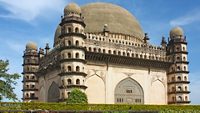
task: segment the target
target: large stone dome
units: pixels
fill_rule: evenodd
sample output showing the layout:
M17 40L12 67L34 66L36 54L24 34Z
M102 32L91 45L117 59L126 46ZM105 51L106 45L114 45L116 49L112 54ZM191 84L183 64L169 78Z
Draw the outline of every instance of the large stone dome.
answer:
M102 32L105 25L107 25L108 30L112 33L119 33L134 36L143 39L144 35L139 23L137 20L130 12L123 8L119 6L113 4L107 3L102 3L96 2L98 3L91 3L81 7L81 9L79 9L77 5L73 3L66 6L65 9L66 13L68 11L74 11L74 13L76 8L77 10L76 14L77 13L82 13L84 20L86 24L85 32L89 33L93 33ZM58 37L61 33L61 29L59 25L58 26L56 30L54 40L54 44Z
M131 35L141 38L143 38L143 32L138 21L137 20L130 12L123 8L119 6L113 4L107 3L100 3L96 2L98 3L92 3L81 7L83 17L86 24L85 32L102 32L103 30L104 25L107 24L108 26L109 31L113 33L119 33Z

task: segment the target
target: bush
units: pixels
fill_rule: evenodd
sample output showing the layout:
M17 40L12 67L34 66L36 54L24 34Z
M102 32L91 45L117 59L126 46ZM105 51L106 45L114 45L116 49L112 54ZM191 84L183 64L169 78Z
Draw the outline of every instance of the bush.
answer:
M200 113L200 105L139 105L121 104L75 104L57 103L11 103L3 102L1 103L0 104L0 110L39 110L37 109L44 110L53 110L51 111L58 110L66 110L81 111L85 111L89 110L94 111L102 111L105 113L117 113L115 112L121 113L126 112L130 110L137 111L159 111L159 113ZM113 112L110 112L111 111Z
M85 93L78 89L73 89L69 95L67 101L65 101L69 104L87 104L88 103L87 96Z

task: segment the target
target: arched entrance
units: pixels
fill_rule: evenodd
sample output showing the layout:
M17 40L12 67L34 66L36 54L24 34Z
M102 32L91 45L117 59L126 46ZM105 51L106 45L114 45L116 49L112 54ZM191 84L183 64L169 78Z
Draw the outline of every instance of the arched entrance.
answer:
M123 80L118 83L115 89L115 103L119 103L117 104L121 103L136 104L144 104L144 93L142 88L139 83L131 78L127 78Z
M53 81L50 87L49 86L48 95L48 102L58 102L60 94L59 88L58 84L57 84L54 82Z

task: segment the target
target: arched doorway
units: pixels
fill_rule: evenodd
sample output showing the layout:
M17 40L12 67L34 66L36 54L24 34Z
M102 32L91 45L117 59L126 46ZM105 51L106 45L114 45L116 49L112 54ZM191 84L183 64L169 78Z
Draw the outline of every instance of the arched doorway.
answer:
M115 103L121 104L120 103L136 104L144 104L144 95L143 90L139 83L131 78L127 78L123 80L118 83L115 89Z
M59 88L58 84L57 84L54 82L53 81L50 87L49 86L48 95L48 102L58 102L60 94Z

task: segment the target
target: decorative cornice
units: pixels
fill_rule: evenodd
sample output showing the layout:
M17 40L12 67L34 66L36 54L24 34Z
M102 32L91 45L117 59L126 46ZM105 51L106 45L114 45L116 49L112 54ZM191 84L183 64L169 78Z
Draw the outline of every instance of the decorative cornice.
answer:
M72 36L76 36L81 37L84 39L86 39L86 35L85 35L81 33L69 32L71 33L65 33L61 34L58 38L68 37Z
M139 58L137 58L122 56L110 54L99 53L91 52L87 51L86 54L86 61L95 61L95 62L97 61L106 63L110 63L122 65L126 65L141 66L149 68L153 67L156 68L160 68L168 70L168 69L172 63L163 61L154 60Z
M22 81L23 83L28 82L38 82L38 80L30 79L25 79Z
M172 81L167 83L170 85L171 84L175 84L180 83L189 84L191 82L189 81Z
M58 75L62 76L75 75L87 76L87 74L83 72L78 72L74 71L72 72L62 72Z
M169 75L170 74L183 73L188 74L190 72L188 71L174 71L172 72L168 72L167 74Z
M22 89L22 91L38 91L38 89L34 88L26 88Z
M188 94L191 92L189 91L170 91L172 92L168 92L168 94L184 94L182 93Z
M75 85L73 84L69 84L71 85L62 86L58 87L61 89L72 88L81 88L86 89L88 87L84 85L80 85L76 84Z
M176 64L180 63L183 64L189 64L189 62L187 61L177 61Z
M83 59L69 58L71 59L62 59L61 58L60 63L69 62L81 62L85 64L87 63L87 61Z
M66 23L76 23L81 24L84 28L86 25L83 20L84 19L76 17L70 16L72 17L63 18L60 24L60 26L64 25Z
M39 66L39 64L37 63L25 63L27 64L22 64L22 66L29 65Z
M27 72L24 72L20 73L24 75L25 74L34 74L38 71L31 71Z
M79 49L85 51L86 51L86 48L84 47L79 46L75 46L71 45L72 46L64 46L59 48L60 51L67 49Z
M169 50L166 55L168 55L179 54L179 53L182 54L186 54L187 56L188 52L186 51L182 51L176 52L178 51L174 52L176 51L170 53Z

